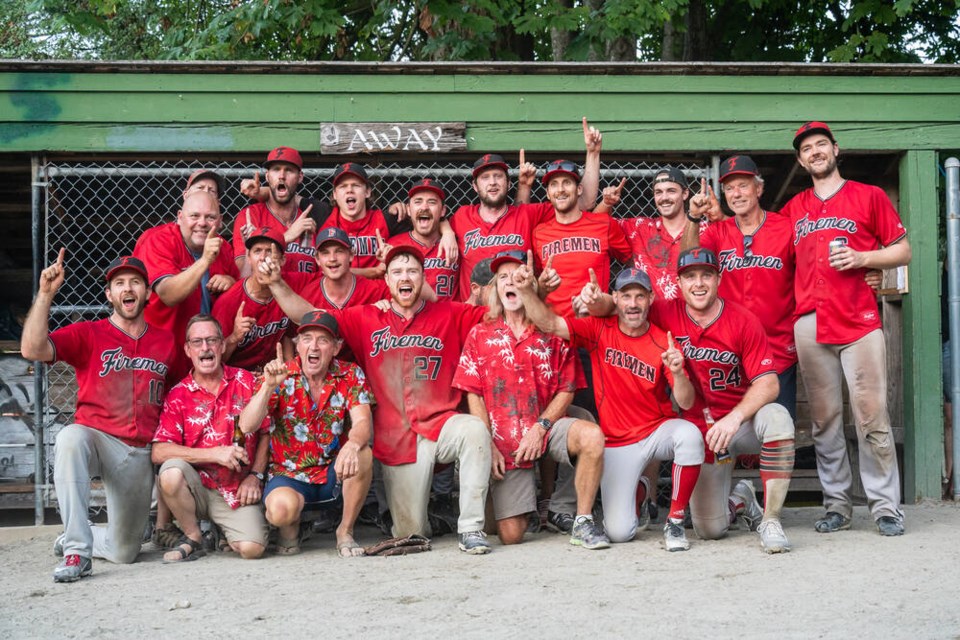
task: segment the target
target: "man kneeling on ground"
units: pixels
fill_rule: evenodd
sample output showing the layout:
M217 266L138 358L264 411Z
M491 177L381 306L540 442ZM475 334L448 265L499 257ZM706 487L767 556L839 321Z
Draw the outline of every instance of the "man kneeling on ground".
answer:
M357 365L335 359L343 343L337 322L333 316L323 311L311 311L302 317L296 340L297 358L285 364L278 344L277 358L266 365L262 385L242 413L240 425L245 432L254 430L269 413L274 423L271 439L271 462L264 500L268 522L279 528L278 554L291 555L300 552L299 533L300 517L305 505L342 504L342 520L336 531L337 548L341 557L361 556L363 551L353 538L354 526L371 483L373 458L370 447L373 397L363 372Z
M604 436L597 424L565 416L577 386L576 355L565 340L539 331L528 318L513 280L512 273L526 263L526 255L521 251L506 251L497 255L490 264L495 276L495 287L488 299L490 309L485 322L473 327L465 343L453 384L467 393L470 412L486 423L493 439L491 492L498 536L504 544L520 543L528 525L528 513L537 510L536 489L533 462L546 453L568 469L575 464L576 512L570 543L590 549L609 548L609 540L593 519L592 512L603 468Z
M204 555L198 519L208 519L223 530L230 547L245 559L259 558L264 553L268 532L260 502L268 442L265 435L269 423L261 418L258 432L244 437L242 444L234 437L236 422L241 410L254 393L255 379L251 372L221 364L224 342L220 325L211 315L198 314L187 323L185 351L193 366L191 373L171 390L167 396L154 439L152 462L161 465L158 476L159 491L184 534L175 548L164 555L164 563L194 560Z

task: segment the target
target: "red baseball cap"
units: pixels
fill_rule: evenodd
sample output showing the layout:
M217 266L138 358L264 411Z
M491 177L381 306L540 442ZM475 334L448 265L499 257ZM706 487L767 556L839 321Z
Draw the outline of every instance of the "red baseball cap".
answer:
M297 330L297 335L309 329L321 329L327 331L333 337L338 340L340 339L339 327L337 321L333 315L323 310L315 310L307 313L302 317L300 325Z
M268 167L273 163L278 162L284 162L293 165L302 171L303 165L300 153L295 149L288 147L282 146L274 149L268 154L265 166Z
M218 190L218 194L222 195L225 188L224 178L210 169L198 169L189 176L186 185L185 190L188 190L193 184L199 180L208 178L214 180L217 185Z
M117 258L108 265L105 275L105 280L109 283L116 274L123 270L131 270L140 274L147 283L149 279L146 267L142 261L132 256L122 256Z
M509 172L509 167L503 157L497 154L485 154L474 162L472 169L472 175L474 179L482 172L489 168L494 167L500 168L505 172Z
M820 133L826 136L836 145L836 141L829 127L826 123L818 121L812 121L803 124L797 131L793 140L793 146L795 150L799 150L801 141L809 135Z
M413 256L422 266L425 259L423 254L417 247L410 245L398 245L391 248L386 255L383 261L385 265L389 265L394 258L400 255L406 254Z
M573 162L567 160L559 159L547 164L546 171L542 179L542 183L546 185L555 177L559 175L567 175L573 178L579 183L581 179L579 167Z
M499 267L506 263L526 264L526 254L524 251L516 250L508 250L497 254L490 263L490 271L495 274Z
M257 242L263 240L271 241L277 245L283 254L285 251L285 241L282 233L277 229L267 226L263 226L255 231L251 236L246 239L244 245L248 250Z
M441 201L445 199L445 193L440 183L433 179L429 178L424 178L412 184L408 191L408 198L412 198L417 191L426 190L433 192L441 199Z
M332 179L332 183L335 187L345 176L352 175L367 184L369 183L368 176L363 165L356 163L349 162L338 166L335 170Z
M757 166L750 156L744 155L736 155L728 158L721 163L719 170L719 181L722 182L728 177L735 175L741 175L760 176Z

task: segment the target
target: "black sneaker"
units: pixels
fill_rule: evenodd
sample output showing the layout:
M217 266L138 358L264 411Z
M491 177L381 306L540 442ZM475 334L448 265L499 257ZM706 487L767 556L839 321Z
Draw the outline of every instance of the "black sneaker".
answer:
M880 536L899 536L904 534L904 527L902 522L900 519L890 516L882 516L876 520L876 522Z
M559 513L550 511L548 514L546 528L555 533L571 534L575 520L572 515L564 513Z
M824 517L815 523L815 528L818 533L830 533L849 529L851 525L851 519L844 516L836 512L827 512Z

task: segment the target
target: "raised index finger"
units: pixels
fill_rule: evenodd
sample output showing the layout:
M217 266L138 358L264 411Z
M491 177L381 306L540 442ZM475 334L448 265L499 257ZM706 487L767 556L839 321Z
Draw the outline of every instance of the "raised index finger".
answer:
M589 131L589 126L588 121L586 116L583 116L582 118L583 132L585 136L588 135Z
M212 239L216 237L217 233L217 227L215 223L214 225L212 225L207 235L207 239Z
M668 331L667 334L668 346L668 350L672 350L675 349L674 341L673 340L672 333Z
M65 254L65 247L61 247L59 251L58 256L56 262L57 265L61 267L63 266Z
M256 171L254 177L254 183L257 188L259 188L260 182L260 180L259 171Z
M519 164L521 168L524 166L525 162L525 151L522 147L519 151Z
M526 265L532 273L534 269L534 261L533 254L532 250L527 250L527 263Z
M245 301L242 301L238 309L237 316L238 317L243 317L243 313L245 304Z
M616 188L615 191L619 194L622 190L624 187L627 180L625 176Z
M590 281L593 284L598 286L598 281L597 277L593 268L588 269L589 273Z
M283 354L281 342L277 342L276 344L276 348L277 360L281 363L283 363Z

